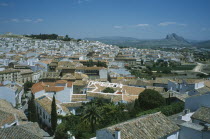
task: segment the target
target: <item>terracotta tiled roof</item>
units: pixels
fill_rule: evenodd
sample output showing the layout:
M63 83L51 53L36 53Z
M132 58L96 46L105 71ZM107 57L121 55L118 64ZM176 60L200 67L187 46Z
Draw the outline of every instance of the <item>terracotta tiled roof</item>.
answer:
M72 82L68 82L67 85L67 87L72 87L73 83Z
M191 118L199 120L207 123L210 124L210 108L208 107L200 107L191 117Z
M38 82L40 83L36 83L32 86L31 91L33 94L40 91L44 90L44 87L42 82Z
M44 87L44 90L47 92L58 92L64 90L64 87L56 87L53 86L49 87Z
M86 85L86 82L81 80L76 80L73 84L77 86L82 86Z
M84 79L83 78L81 73L80 73L74 73L74 77L78 80Z
M210 87L210 80L207 80L203 83L205 83L205 86Z
M42 96L36 99L34 100L41 105L43 109L45 109L48 114L51 114L51 110L52 98L50 98L46 96ZM66 109L61 108L67 113L69 113L68 109L64 108ZM57 104L61 103L57 100L56 99L56 104ZM58 105L57 105L56 109L59 109Z
M123 100L129 102L136 101L134 100L138 99L138 95L123 95Z
M11 113L10 113L0 110L0 127L5 125L6 124L10 124L14 122L15 120L15 118L13 114Z
M122 95L109 94L103 93L95 93L87 92L87 97L93 97L100 98L109 99L114 102L118 102L122 100Z
M105 68L102 67L78 67L75 69L80 70L100 70Z
M68 82L65 80L58 80L57 79L56 84L58 83L59 84L63 84Z
M57 86L55 85L62 84L67 84L67 87L72 87L72 82L64 80L59 80L55 82L41 82L37 83L32 86L31 91L33 94L38 92L44 90L47 92L57 92L61 91L65 89L65 86Z
M123 86L123 91L127 92L126 93L126 94L133 95L138 95L146 89L144 88L137 87L129 86Z
M145 139L154 139L163 138L179 130L180 129L176 124L169 120L166 116L159 112L156 113L147 115L130 120L129 120L125 122L114 125L97 131L97 137L99 137L100 139L99 131L104 131L108 132L112 135L114 134L116 129L120 129L119 130L121 133L121 139L136 139L140 138Z
M27 118L23 111L21 110L16 109L11 105L12 104L6 101L7 100L0 99L0 110L5 112L8 113L12 114L13 116L15 113L18 119L18 120L22 121L20 120L27 120Z
M174 80L170 80L170 81L178 83L183 83L183 81L187 83L188 84L193 84L201 82L204 82L204 80L200 79L172 79Z
M2 138L2 137L6 139L42 139L43 137L42 132L37 123L26 123L28 124L19 125L6 128L0 129L0 138Z
M65 74L61 79L65 80L63 79L68 80L75 80L77 78L73 77L75 76L70 73L67 74Z
M78 107L82 106L82 102L72 102L70 103L63 103L60 105L67 107L67 108L74 107Z
M72 102L81 101L87 101L87 97L86 94L75 94L73 95L72 96Z
M42 96L38 98L34 101L37 101L42 107L43 108L45 109L48 114L51 114L51 108L52 100L45 96ZM58 107L55 108L58 109Z
M49 60L43 60L39 61L39 62L47 64L49 64L54 60L51 59Z
M189 84L192 84L202 82L204 82L204 80L200 79L185 79L183 80Z
M164 92L164 88L162 87L158 87L150 86L146 86L146 89L149 89L154 90L160 93L163 93Z
M156 78L154 82L155 83L164 84L168 84L168 79L166 78Z

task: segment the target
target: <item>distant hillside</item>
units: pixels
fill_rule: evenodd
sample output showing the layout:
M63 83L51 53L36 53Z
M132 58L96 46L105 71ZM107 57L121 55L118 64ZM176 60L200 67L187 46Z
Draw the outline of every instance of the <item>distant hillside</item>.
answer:
M22 35L20 35L9 33L5 33L7 34L0 34L0 37L5 38L26 38Z
M168 34L164 39L150 40L143 40L135 38L127 37L110 37L92 38L85 38L88 40L100 41L104 43L115 45L127 47L143 47L141 48L150 47L168 47L187 46L185 47L190 46L192 45L182 37L179 36L174 33L170 34Z
M166 40L170 41L174 41L181 42L189 44L188 40L187 42L183 37L176 35L178 34L173 33L172 34L168 34L165 39Z
M117 45L121 45L129 43L127 42L132 43L136 43L140 40L139 39L130 37L122 37L118 36L120 37L116 36L108 36L110 37L106 37L92 38L85 38L85 40L94 41L98 41L108 44Z
M195 43L194 42L194 46L201 48L206 48L210 49L210 40L206 41L203 41Z

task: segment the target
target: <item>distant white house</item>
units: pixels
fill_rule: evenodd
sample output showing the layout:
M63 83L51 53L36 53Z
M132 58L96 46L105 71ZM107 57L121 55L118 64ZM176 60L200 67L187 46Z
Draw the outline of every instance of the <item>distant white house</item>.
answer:
M71 102L71 98L73 93L73 86L72 82L64 80L59 80L55 82L41 82L35 83L32 87L31 92L34 94L35 98L38 98L44 95L46 96L53 97L54 94L55 96L55 98L59 101L63 103Z
M185 93L192 90L197 89L204 87L204 80L190 79L177 79L175 80L168 80L168 90L171 90L182 93Z
M24 92L22 87L19 87L13 83L11 84L9 84L6 86L3 85L2 87L0 84L0 99L4 99L11 103L14 107L21 104L21 100L23 92Z
M35 66L35 64L39 61L38 58L29 58L27 61L27 65L31 66Z

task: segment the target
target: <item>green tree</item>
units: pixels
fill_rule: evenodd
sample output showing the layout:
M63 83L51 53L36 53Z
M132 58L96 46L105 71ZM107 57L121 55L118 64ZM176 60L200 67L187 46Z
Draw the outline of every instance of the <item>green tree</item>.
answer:
M56 105L55 96L53 96L53 100L51 106L51 127L53 132L55 132L57 125L57 114Z
M76 41L79 42L83 40L79 39Z
M32 86L33 86L33 83L29 81L28 80L25 84L24 82L24 92L25 92L29 91Z
M101 118L100 114L99 109L95 103L89 103L91 104L87 104L84 108L83 115L82 117L83 121L84 121L88 124L90 124L92 134L93 133L94 133L96 129L96 125Z
M141 59L141 65L145 64L144 63L144 61L145 60Z
M87 63L87 67L93 67L94 65L94 63L92 59L90 59Z
M107 66L105 62L102 62L98 60L97 65L97 67L107 67Z
M30 100L28 102L28 120L33 122L37 122L38 120L36 108L34 99L34 95L32 93L32 96Z
M32 110L31 105L31 99L29 99L28 102L28 114L27 118L28 116L28 121L31 121L31 108Z
M106 88L101 92L108 93L114 93L116 91L112 88L108 87Z
M55 139L68 139L67 128L66 129L67 124L66 123L62 123L58 125L56 129L55 135Z
M139 109L140 108L139 105L140 107L139 101L137 98L134 103L134 107L135 109Z
M154 90L149 89L145 89L142 93L140 93L138 98L139 104L139 108L143 110L147 110L152 109L165 105L165 98L162 97L161 94L158 94L160 93Z
M162 71L162 73L168 74L171 73L171 69L169 68L164 68Z
M128 112L124 111L125 109L125 105L121 103L120 103L117 105L116 105L113 103L107 103L109 104L105 104L102 108L101 111L102 119L100 123L101 128L106 127L106 126L115 124L126 120L129 119L129 115Z

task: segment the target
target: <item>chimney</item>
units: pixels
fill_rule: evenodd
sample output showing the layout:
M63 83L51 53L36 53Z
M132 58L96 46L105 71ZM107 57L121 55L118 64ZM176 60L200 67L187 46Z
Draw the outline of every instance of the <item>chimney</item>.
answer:
M19 125L19 123L16 113L14 115L16 124Z
M116 126L115 131L115 139L121 139L121 133L120 128L117 128Z

